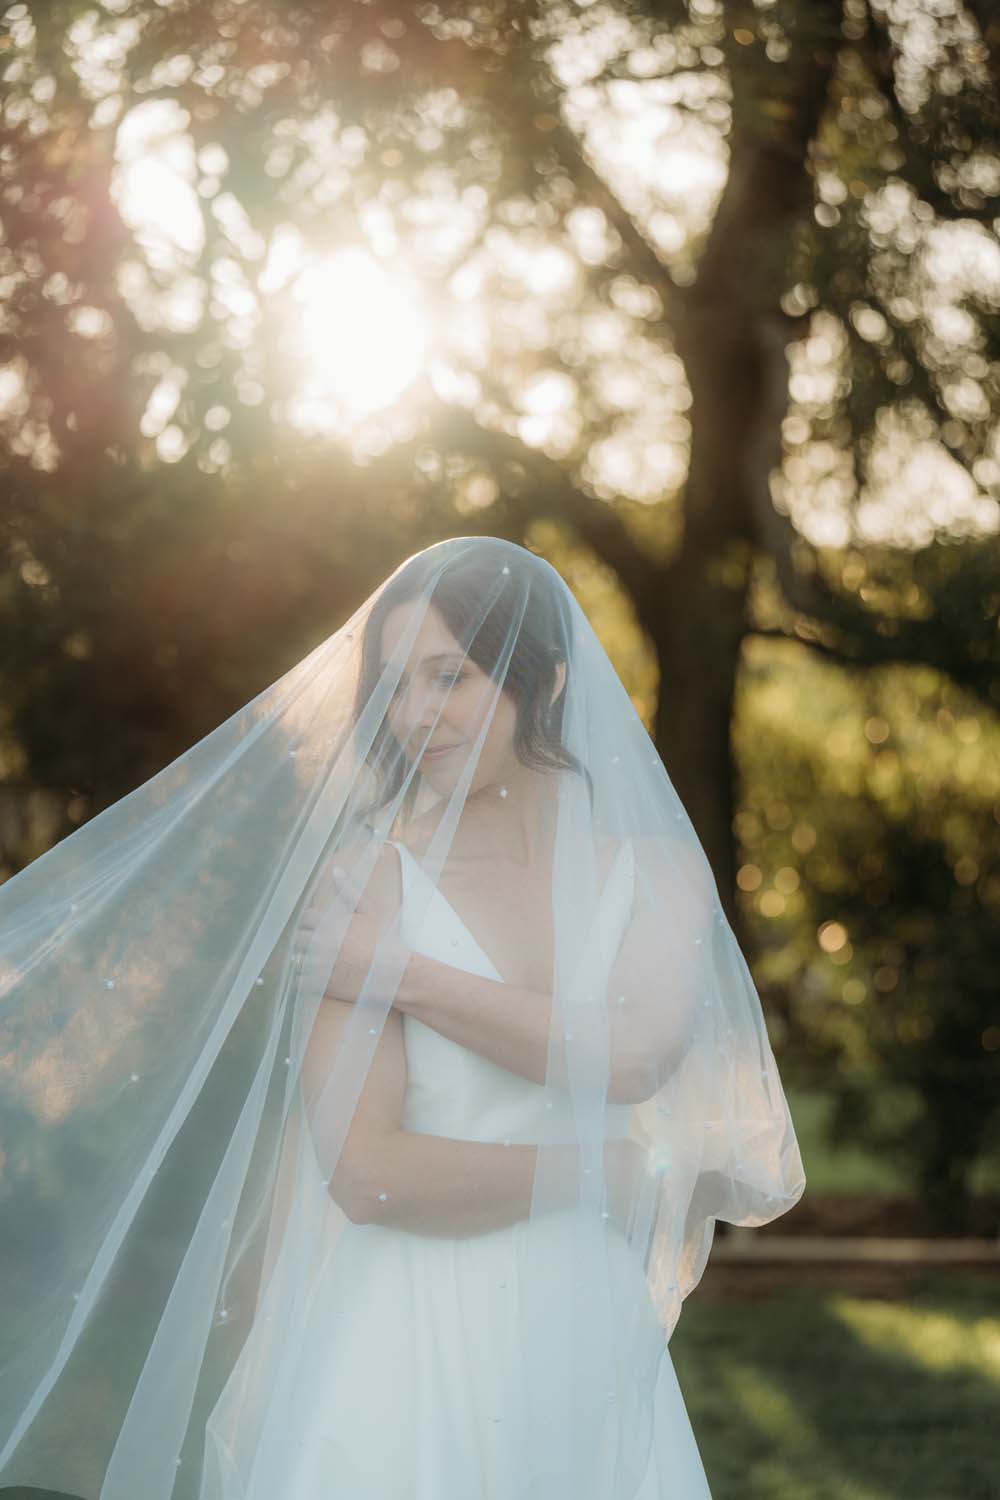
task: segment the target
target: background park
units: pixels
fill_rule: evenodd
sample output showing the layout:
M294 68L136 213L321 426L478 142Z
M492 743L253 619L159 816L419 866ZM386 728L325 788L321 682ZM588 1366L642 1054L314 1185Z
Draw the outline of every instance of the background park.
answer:
M53 0L0 8L0 878L6 878L208 733L329 635L399 560L436 539L484 531L528 545L561 569L597 629L695 823L757 984L803 1150L807 1191L793 1212L762 1231L725 1232L670 1344L716 1500L996 1500L1000 1493L1000 658L1000 23L991 0L289 0Z

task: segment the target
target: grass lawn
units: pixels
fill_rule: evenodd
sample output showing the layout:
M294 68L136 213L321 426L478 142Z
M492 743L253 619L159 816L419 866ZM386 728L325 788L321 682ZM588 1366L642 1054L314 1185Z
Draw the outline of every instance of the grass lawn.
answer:
M750 1299L712 1295L710 1265L699 1288L688 1298L670 1348L715 1500L1000 1500L1000 1279L979 1273L941 1270L922 1274L899 1296L862 1295L820 1282Z

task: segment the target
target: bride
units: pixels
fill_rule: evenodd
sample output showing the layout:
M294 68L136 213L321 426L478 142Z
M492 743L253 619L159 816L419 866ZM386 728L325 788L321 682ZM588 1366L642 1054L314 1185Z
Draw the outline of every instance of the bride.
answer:
M186 755L23 871L0 892L0 948L19 1078L4 1119L17 1136L11 1209L25 1226L11 1284L12 1352L3 1372L0 1483L32 1483L111 1500L153 1495L233 1500L699 1500L710 1492L667 1347L684 1299L702 1276L716 1219L759 1225L787 1211L803 1192L802 1163L754 986L722 911L705 855L631 704L567 585L541 558L498 538L455 538L408 559L332 638ZM92 1174L88 1193L68 1167L83 1156ZM60 1253L36 1259L43 1234Z

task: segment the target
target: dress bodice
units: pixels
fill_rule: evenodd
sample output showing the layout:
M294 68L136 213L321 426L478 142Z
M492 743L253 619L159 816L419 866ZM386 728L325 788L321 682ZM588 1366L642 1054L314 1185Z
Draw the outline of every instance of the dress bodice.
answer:
M404 1130L461 1139L529 1143L575 1139L570 1098L565 1091L536 1084L449 1039L410 1015L402 1017L408 1078L401 1121ZM401 861L403 939L414 951L502 985L503 979L461 918L406 847L396 841ZM602 891L585 958L588 987L603 1000L608 976L631 913L634 870L631 844L626 842L620 849ZM627 1134L630 1105L608 1105L608 1135ZM501 989L496 1003L504 1003Z

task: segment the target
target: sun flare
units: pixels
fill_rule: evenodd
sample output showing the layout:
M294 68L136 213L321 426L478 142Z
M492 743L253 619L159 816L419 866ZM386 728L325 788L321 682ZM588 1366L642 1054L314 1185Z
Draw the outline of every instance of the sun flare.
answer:
M417 376L427 360L428 326L416 292L406 289L401 281L387 274L373 257L361 249L347 249L306 269L297 277L293 295L299 307L298 341L303 351L306 379L312 396L333 398L356 418L392 404Z

